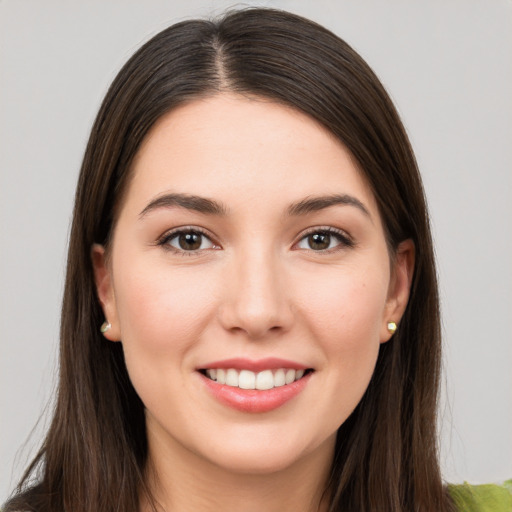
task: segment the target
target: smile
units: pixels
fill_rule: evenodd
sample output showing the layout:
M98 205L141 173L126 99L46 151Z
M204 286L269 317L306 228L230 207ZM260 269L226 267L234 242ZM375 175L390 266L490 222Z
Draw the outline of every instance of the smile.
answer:
M206 389L213 398L224 405L245 413L265 413L281 407L302 393L311 379L314 369L293 361L277 358L268 358L260 360L251 360L243 358L233 358L233 359L211 362L198 369Z
M228 386L248 390L267 390L283 386L288 385L302 378L307 370L301 369L278 368L274 370L268 369L259 372L243 369L244 370L218 368L212 369L204 370L204 374L210 379L220 384L224 384Z

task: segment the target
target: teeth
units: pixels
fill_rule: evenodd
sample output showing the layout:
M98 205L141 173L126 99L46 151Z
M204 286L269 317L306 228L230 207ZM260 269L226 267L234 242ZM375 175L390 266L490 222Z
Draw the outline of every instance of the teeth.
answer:
M286 384L291 384L295 379L295 370L286 370L286 375L284 376L284 380Z
M259 372L256 377L256 389L261 390L266 390L274 388L274 379L273 374L271 370L264 370L266 371Z
M205 371L207 372L206 373L209 378L213 380L216 380L217 376L217 370L213 369L209 369Z
M239 375L238 383L238 387L242 389L255 389L255 384L256 378L255 373L247 370L242 370Z
M288 369L266 370L256 373L248 370L224 369L208 369L205 374L211 379L221 384L225 384L232 387L238 387L242 389L247 389L266 390L290 384L304 376L305 370L300 370Z
M283 369L279 369L275 372L274 377L274 387L278 387L282 386L286 384L285 375L285 370Z
M233 387L238 387L239 383L238 372L234 369L228 369L226 373L226 377L225 384L226 384Z
M225 384L226 382L226 373L224 369L219 369L217 370L216 371L216 381L220 383L221 384ZM216 370L212 370L210 371L214 371ZM212 380L214 380L213 378L212 376Z

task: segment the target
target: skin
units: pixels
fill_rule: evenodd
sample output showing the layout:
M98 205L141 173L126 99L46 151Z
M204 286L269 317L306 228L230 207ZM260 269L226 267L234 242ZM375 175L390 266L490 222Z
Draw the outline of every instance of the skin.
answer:
M158 502L167 510L311 511L325 510L322 494L332 460L336 431L358 404L372 377L380 345L390 339L387 322L399 322L407 303L414 260L414 247L410 241L402 242L394 258L390 258L376 202L353 157L338 140L308 116L270 101L222 93L181 106L161 118L144 141L133 164L133 178L124 198L108 254L97 244L92 251L98 294L111 328L105 335L110 341L123 343L129 375L146 408L150 469L147 475ZM267 413L245 413L220 403L207 391L198 369L210 362L235 357L255 360L274 356L295 361L315 370L301 393L282 406ZM168 193L191 194L214 200L227 210L223 215L204 213L179 206L159 206L142 213L152 201ZM289 206L314 196L348 195L358 200L366 211L352 204L339 204L299 215L289 215ZM198 251L181 250L177 236L162 243L170 230L183 227L206 232ZM350 243L331 236L327 249L312 248L308 233L337 228Z

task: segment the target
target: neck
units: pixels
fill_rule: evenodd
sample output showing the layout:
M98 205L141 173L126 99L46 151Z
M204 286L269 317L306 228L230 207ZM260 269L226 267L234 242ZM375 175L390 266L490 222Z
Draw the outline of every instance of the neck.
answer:
M184 447L174 443L172 447L163 447L149 438L149 461L147 474L148 482L158 512L217 512L221 510L235 510L241 512L325 512L328 508L328 500L324 491L329 477L334 447L334 440L302 457L286 468L273 471L254 473L246 472L242 473L222 467L191 452ZM154 511L148 502L142 504L141 511L146 512Z

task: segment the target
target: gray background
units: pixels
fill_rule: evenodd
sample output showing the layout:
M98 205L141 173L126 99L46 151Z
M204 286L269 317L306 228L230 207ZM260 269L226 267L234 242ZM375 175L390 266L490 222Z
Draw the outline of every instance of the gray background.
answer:
M418 157L430 204L439 265L445 341L445 382L441 412L441 456L445 478L450 481L488 482L512 477L512 200L512 2L508 0L391 0L287 1L247 2L287 9L319 21L348 41L366 58L388 88L404 119ZM0 502L4 499L38 443L46 422L42 408L53 396L60 306L66 247L75 182L89 130L100 101L116 71L142 42L173 22L190 17L214 14L235 3L222 1L104 0L0 0L0 446ZM31 430L41 415L41 422L27 442Z

